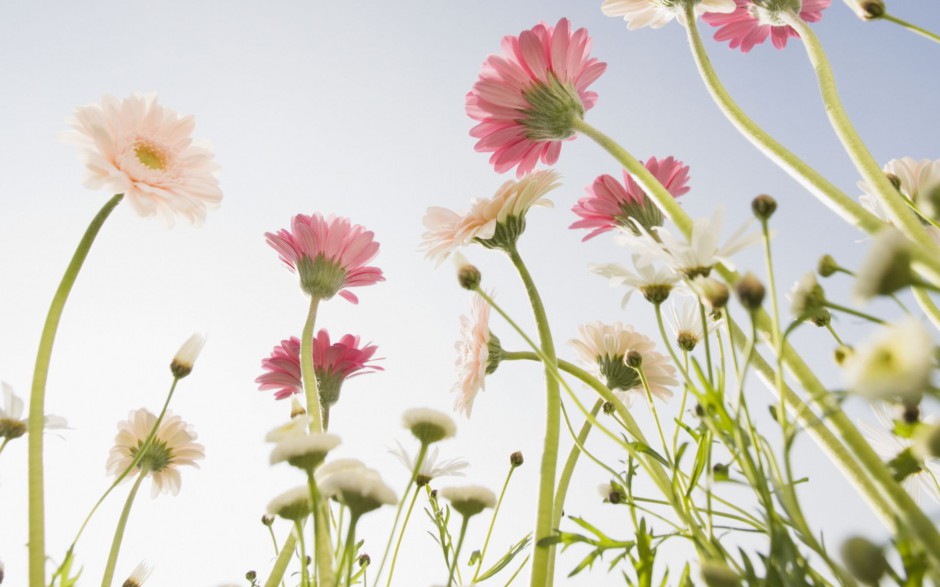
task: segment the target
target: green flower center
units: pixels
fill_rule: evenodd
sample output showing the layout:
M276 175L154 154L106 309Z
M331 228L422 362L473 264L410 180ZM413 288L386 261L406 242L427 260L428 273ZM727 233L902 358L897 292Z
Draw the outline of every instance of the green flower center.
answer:
M142 141L135 145L134 151L137 158L140 163L149 169L162 171L167 169L168 165L168 157L166 151L150 142Z

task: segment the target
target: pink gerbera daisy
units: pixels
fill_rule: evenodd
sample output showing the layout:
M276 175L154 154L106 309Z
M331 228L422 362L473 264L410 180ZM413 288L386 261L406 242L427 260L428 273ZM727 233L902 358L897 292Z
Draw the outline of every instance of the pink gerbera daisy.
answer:
M299 273L302 289L309 295L326 300L337 294L353 303L358 303L358 298L344 288L371 285L384 280L381 269L365 265L378 254L379 245L374 239L374 233L366 230L361 225L354 225L346 218L332 216L325 218L316 212L313 216L298 214L292 219L291 230L282 229L276 233L265 233L266 241L279 253L283 262Z
M720 27L713 38L718 41L730 41L729 46L733 49L738 48L745 53L750 51L754 46L764 43L769 35L774 46L778 49L783 49L790 37L799 37L798 33L791 27L786 25L779 16L782 12L799 10L799 17L807 22L816 22L821 19L823 10L830 6L832 0L802 0L802 6L799 1L789 0L764 0L760 5L750 0L735 0L737 7L735 11L729 14L715 13L705 13L702 20L713 26Z
M77 108L71 125L74 131L64 135L81 146L88 175L84 184L91 189L104 189L115 194L122 194L140 216L158 215L169 225L173 225L175 216L181 216L196 226L204 221L207 208L217 207L223 198L216 176L220 167L214 162L211 149L193 144L194 120L192 116L181 117L175 112L158 104L155 94L135 94L123 101L108 95L103 97L101 103Z
M520 177L533 169L539 160L548 165L556 163L562 141L573 136L572 120L580 117L596 103L597 94L586 90L605 70L606 65L589 56L591 41L585 28L572 32L568 19L562 18L555 27L542 23L515 36L503 37L501 55L491 55L484 61L479 78L466 98L466 110L469 116L480 123L469 132L477 140L476 151L493 153L490 160L499 174L518 166L516 174Z
M599 176L590 187L586 188L587 197L581 198L571 210L582 219L575 222L568 228L575 229L579 228L594 229L581 240L588 240L600 234L611 230L618 226L636 231L632 219L648 230L655 226L662 226L664 218L658 207L647 198L643 190L625 170L623 185L610 175ZM651 157L644 165L668 191L675 198L685 194L691 189L687 186L689 168L671 156L661 160Z
M384 370L378 366L370 363L378 347L370 344L360 346L360 337L347 334L338 341L331 343L329 335L325 329L320 329L313 341L313 363L318 385L321 403L325 409L338 401L342 384L346 379L373 371ZM270 356L262 361L262 366L265 372L255 380L261 391L274 390L276 399L284 399L303 390L300 355L301 343L297 337L291 337L274 348Z

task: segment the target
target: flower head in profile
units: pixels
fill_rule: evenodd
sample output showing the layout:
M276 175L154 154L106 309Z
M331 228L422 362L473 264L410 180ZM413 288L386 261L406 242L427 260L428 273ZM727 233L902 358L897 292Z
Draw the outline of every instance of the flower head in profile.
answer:
M0 439L7 441L21 437L28 432L28 419L23 418L24 406L23 400L15 395L11 386L4 382L0 382L0 388L2 388L3 402L0 406ZM60 429L68 427L65 418L49 414L44 417L44 429Z
M698 304L688 301L680 303L673 303L670 310L672 318L670 324L676 338L677 345L686 352L691 352L704 337L704 331ZM713 331L721 324L722 317L717 320L709 320L707 324L709 333Z
M680 279L679 275L667 267L657 267L643 259L638 255L632 255L635 272L617 263L589 265L589 269L593 272L607 278L611 287L627 286L627 291L621 303L622 307L626 306L634 291L640 291L646 300L655 304L659 304L666 300Z
M868 301L877 295L891 295L898 290L921 283L911 266L913 254L911 241L899 230L893 226L886 226L877 233L871 246L857 272L853 290L855 301L860 304Z
M689 279L699 276L708 276L713 266L720 262L731 265L730 256L761 240L761 232L747 233L751 221L745 223L733 233L723 246L718 245L724 222L724 208L719 206L711 218L696 218L693 223L691 239L677 237L664 227L654 227L655 235L641 226L637 226L639 234L624 231L614 240L619 244L630 248L638 254L643 262L662 261L676 272Z
M934 363L933 342L925 326L913 318L908 318L898 323L880 327L868 338L857 345L841 364L843 378L849 390L871 400L900 401L916 403L930 386Z
M124 582L122 587L141 587L151 575L153 568L144 561L142 561L136 566L132 572Z
M179 492L181 480L178 468L185 465L198 468L198 460L204 458L204 446L195 442L197 436L190 425L168 411L161 422L151 443L146 449L129 477L140 471L145 471L152 479L152 498L167 490L175 496ZM128 420L119 422L117 434L106 465L109 473L118 477L131 465L156 422L156 416L146 409L142 408L130 412Z
M377 471L363 467L348 467L331 473L318 482L321 493L326 497L333 497L337 499L349 508L355 517L377 509L383 505L394 505L397 501L397 497L393 490L383 482Z
M798 33L781 19L781 14L788 12L798 12L799 17L806 22L816 22L821 19L823 10L830 6L831 0L752 0L734 0L736 7L734 11L726 14L718 13L709 13L702 16L705 22L718 28L714 38L721 42L728 41L731 49L739 48L745 54L755 46L764 43L769 36L775 48L784 49L790 37L799 37Z
M477 242L489 248L509 249L513 246L524 231L526 214L533 206L553 207L553 203L543 197L550 191L559 186L557 173L550 170L543 170L528 175L517 181L506 181L492 198L475 199L467 212L460 214L443 207L429 207L422 222L427 230L422 236L421 248L426 251L425 257L439 264L452 252L458 248Z
M473 485L468 486L448 487L440 490L440 495L451 503L452 508L465 517L470 517L479 513L485 509L495 507L497 501L494 493L485 487Z
M156 94L135 94L123 101L106 94L100 103L76 108L67 139L80 145L88 174L84 184L89 188L106 190L115 194L121 193L140 216L160 216L167 225L173 226L175 217L179 216L198 226L205 220L207 209L217 207L222 199L217 177L219 166L214 162L211 150L194 142L191 136L195 125L192 115L184 117L157 103Z
M668 387L678 385L674 368L666 357L655 351L655 344L652 340L628 326L618 322L609 325L599 322L579 326L579 337L570 341L580 359L593 374L602 378L610 389L616 392L626 406L632 403L632 393L646 394L638 371L625 363L626 356L632 351L639 353L642 357L642 368L650 387L652 394L666 401L672 396L672 391Z
M643 190L625 170L622 183L610 175L600 175L586 191L587 196L579 200L571 210L582 219L570 225L571 229L585 228L592 231L581 240L586 241L603 233L619 227L638 233L634 221L648 230L656 226L662 226L665 217L653 201L648 198ZM651 157L644 165L675 199L688 192L688 166L670 156L661 160Z
M321 329L313 340L313 363L318 385L321 403L328 408L339 400L342 383L347 379L370 372L384 370L371 362L378 346L368 344L360 345L360 337L347 334L332 343L326 329ZM284 399L303 390L300 355L301 343L297 337L291 337L274 348L270 356L262 361L262 368L266 371L255 380L261 391L274 390L275 399Z
M663 27L675 18L685 26L684 2L680 0L605 0L601 8L604 14L613 17L622 17L626 21L629 31L645 27L656 29ZM699 16L707 12L729 13L735 10L736 6L734 0L702 0L694 2L694 14Z
M901 195L914 204L920 212L929 218L937 218L940 214L940 159L933 161L927 159L917 160L910 157L890 160L882 169L895 184ZM864 207L886 222L890 222L889 216L874 192L865 181L858 181L858 187L865 193L858 199ZM940 230L933 226L925 226L934 240L940 243Z
M492 153L490 162L499 174L516 167L520 177L531 171L540 160L547 165L553 165L558 159L562 141L574 136L573 122L594 106L598 95L586 89L605 71L606 65L589 56L591 40L584 28L572 32L569 21L563 17L554 27L541 23L517 36L503 37L501 55L490 55L484 62L478 80L466 97L466 113L479 123L469 133L477 140L476 151Z
M498 339L489 331L489 318L491 307L482 296L473 294L470 301L470 315L460 317L461 333L455 345L458 355L456 365L458 378L452 390L457 394L453 409L470 418L474 400L478 392L485 389L485 378L497 369L502 351Z
M423 444L429 445L438 441L453 437L456 433L456 425L451 417L445 413L428 408L412 408L405 411L402 416L403 426L411 431L414 436Z
M431 480L445 476L464 476L463 470L469 466L468 462L462 459L450 459L438 461L439 453L437 445L429 448L417 471L416 483L420 486L427 485ZM415 471L416 461L402 445L396 441L397 449L388 449L391 454L395 455L398 459L410 473Z
M319 213L311 215L298 214L292 219L291 228L265 234L268 244L278 252L282 261L291 269L298 272L302 290L309 295L326 300L337 294L353 303L358 303L358 298L345 288L372 285L385 279L380 268L366 265L378 254L379 245L374 239L374 233L358 225L354 225L346 218L330 216L325 218Z
M297 426L292 428L286 433L280 436L270 456L270 464L276 464L282 462L286 462L292 466L308 471L313 471L325 458L330 451L340 444L340 437L327 433L309 432L309 427L302 428ZM282 431L286 428L282 427L276 430Z

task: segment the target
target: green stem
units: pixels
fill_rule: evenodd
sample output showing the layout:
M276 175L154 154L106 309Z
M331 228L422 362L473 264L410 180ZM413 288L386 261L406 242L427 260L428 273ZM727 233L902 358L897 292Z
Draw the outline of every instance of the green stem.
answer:
M914 297L918 304L925 313L932 324L940 331L940 310L930 297L926 290L920 286L912 288Z
M447 587L451 587L453 585L453 581L456 568L458 564L458 557L464 541L469 520L469 517L463 515L460 532L456 548L455 547L454 555L448 578Z
M112 197L95 216L85 232L68 266L51 303L43 329L38 350L31 390L28 424L28 429L39 432L28 435L29 551L29 584L34 587L44 587L45 580L44 489L43 466L43 435L45 411L44 407L45 391L55 337L64 307L71 290L94 241L103 224L123 197L123 193Z
M404 498L408 495L420 471L420 468L426 455L428 447L428 443L422 443L419 450L409 481L403 494L403 499L399 502L393 524L381 562L376 574L374 585L378 585L395 533L402 510L404 502ZM404 527L403 525L396 547L394 556L388 579L388 585L391 585L392 572L394 568L394 561L397 557L398 547L400 545L404 532ZM415 489L415 496L416 498L419 489Z
M263 587L276 587L282 580L288 565L297 545L297 532L296 528L287 537L276 559L275 564L267 580Z
M780 13L780 18L800 35L814 69L825 108L831 124L840 141L862 177L878 200L885 208L892 222L912 240L928 251L935 249L935 243L917 217L910 209L875 160L853 126L846 113L839 97L831 67L819 41L812 29L798 15L785 11Z
M301 564L301 587L310 586L309 570L307 562L307 558L304 538L303 535L303 526L300 520L295 520L295 531L298 538L300 560Z
M541 540L551 535L553 530L555 486L560 430L560 391L557 376L557 359L546 313L535 283L516 248L512 247L508 252L510 258L525 286L535 318L539 334L541 352L545 356L546 396L546 428L541 462L536 524L534 540L536 545L532 563L531 587L551 587L554 574L552 552L554 547L538 545Z
M355 537L355 530L360 516L351 512L344 553L337 572L337 576L343 577L343 569L348 558L348 565L345 584L348 587L352 587L351 578L354 559Z
M851 308L834 303L827 300L823 305L828 308L834 310L855 316L877 324L885 324L885 321L881 319L871 315Z
M509 483L516 466L510 463L510 468L505 479L495 508L491 517L490 523L481 553L479 557L477 569L474 574L471 583L475 583L479 574L482 569L485 556L488 546L503 499Z
M678 464L673 461L662 427L661 422L658 416L658 412L655 406L652 393L648 381L644 372L641 366L636 369L640 377L651 412L658 432L665 456L667 462L671 463L674 468Z
M875 233L885 225L881 220L843 192L801 159L783 146L767 133L745 113L725 89L711 63L699 33L691 4L687 4L687 36L693 56L703 82L720 110L745 138L770 160L783 169L827 206L847 222L869 233Z
M303 330L301 342L301 355L302 379L307 405L307 413L311 416L312 420L310 428L312 432L325 432L323 423L322 410L318 389L318 384L313 363L313 337L318 307L320 299L316 297L311 297L307 318Z
M398 555L403 538L405 530L407 526L420 489L416 487L414 491L401 528L398 539L396 542L394 553L390 565L387 585L391 585L392 576L393 578ZM377 577L376 582L379 581Z
M555 505L555 519L553 523L553 527L558 528L559 527L568 488L581 453L581 448L585 443L592 427L591 421L587 418L576 436L575 444L571 449L560 476L556 492ZM590 412L592 416L596 417L599 413L605 401L602 399L597 399Z
M899 25L917 34L935 42L940 43L940 36L923 28L884 12L879 18Z
M117 525L110 552L107 562L102 582L102 587L111 587L112 582L115 569L126 526L134 500L140 486L148 471L144 468L138 476L131 489L126 501Z
M10 439L11 438L5 438L2 444L0 444L0 453L1 455L3 451L7 444L9 443Z

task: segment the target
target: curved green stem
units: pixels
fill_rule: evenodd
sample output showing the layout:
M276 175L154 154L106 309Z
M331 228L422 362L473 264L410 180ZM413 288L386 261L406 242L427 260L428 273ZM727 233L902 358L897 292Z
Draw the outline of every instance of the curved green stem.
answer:
M930 321L936 329L940 330L940 310L931 298L925 289L920 287L912 288L914 297L918 304L925 313Z
M535 283L516 248L512 247L507 253L520 276L525 286L538 328L541 351L545 358L546 392L546 429L540 468L540 479L538 495L537 516L534 538L536 544L532 564L531 587L544 587L552 585L554 573L552 551L554 546L543 546L538 543L553 533L555 482L559 447L560 417L560 391L557 376L557 362L554 345L545 309Z
M298 538L296 529L295 527L285 540L285 541L276 559L275 564L267 580L263 587L276 587L282 580L288 565L297 545Z
M422 443L419 450L411 476L404 492L402 500L399 502L387 544L380 564L377 570L374 585L378 585L395 533L402 510L405 498L410 491L420 471L420 468L426 455L428 447L428 443ZM404 524L403 526L395 550L387 584L390 586L392 575L394 568L394 563L404 532ZM417 496L418 491L417 487L414 495ZM414 505L414 497L411 504Z
M875 316L844 306L826 300L823 305L830 309L841 312L881 325L885 324L885 321Z
M349 525L347 533L346 543L344 546L344 552L337 571L337 576L342 577L344 568L348 562L345 584L348 587L352 587L351 578L354 559L355 537L355 531L360 516L351 512Z
M818 39L808 24L797 15L789 12L782 12L780 16L783 21L799 33L815 71L822 99L832 127L853 163L878 200L885 208L892 222L905 233L907 237L917 243L926 250L934 250L936 245L920 221L894 187L873 157L850 121L846 113L839 97L831 67Z
M107 562L102 581L102 587L111 587L112 582L115 569L126 526L133 503L139 488L147 473L145 469L140 472L129 493L117 525L110 552Z
M876 232L885 225L881 220L843 192L814 169L768 134L741 109L724 87L712 65L699 33L694 16L689 16L693 8L690 3L687 8L687 36L693 56L703 82L719 109L746 139L774 163L783 169L828 207L850 224L870 233Z
M578 433L575 440L575 444L571 449L561 473L556 491L555 506L555 519L553 522L553 527L559 527L568 488L580 455L582 452L581 448L585 443L592 427L590 420L586 419ZM605 400L599 398L595 403L590 412L592 416L596 417L599 413L603 405Z
M917 34L935 42L940 44L940 35L927 30L914 24L894 16L887 13L885 13L878 18L880 19L895 23Z
M86 230L68 266L51 303L42 332L35 367L31 390L28 423L28 429L41 432L28 435L29 546L29 584L34 587L45 586L45 565L46 561L44 525L43 435L45 410L44 406L45 392L53 347L57 330L65 304L76 279L95 239L105 221L123 197L123 193L112 197L99 211Z
M469 520L468 516L462 516L462 520L460 532L457 544L454 553L453 559L448 578L447 587L451 587L453 585L453 581L456 568L458 564L458 557L464 541Z
M496 505L493 512L483 547L480 553L476 570L470 583L476 582L478 575L482 569L483 563L488 547L489 542L494 528L497 517L509 483L516 466L510 463L510 468L505 479Z

